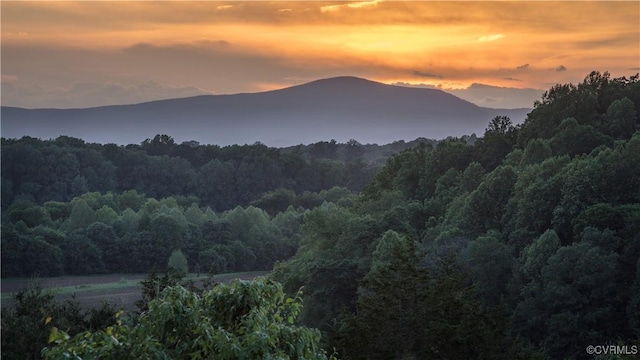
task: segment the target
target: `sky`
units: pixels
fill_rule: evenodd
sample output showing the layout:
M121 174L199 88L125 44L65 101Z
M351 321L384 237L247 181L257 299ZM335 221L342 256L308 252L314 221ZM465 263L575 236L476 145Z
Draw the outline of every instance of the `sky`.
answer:
M323 78L348 75L401 86L436 87L482 106L497 108L531 107L544 91L559 83L579 83L591 70L609 71L613 77L629 76L640 72L640 2L582 1L488 1L371 1L271 1L136 1L1 1L1 105L31 108L70 108L132 103L205 94L226 94L265 91L296 85Z

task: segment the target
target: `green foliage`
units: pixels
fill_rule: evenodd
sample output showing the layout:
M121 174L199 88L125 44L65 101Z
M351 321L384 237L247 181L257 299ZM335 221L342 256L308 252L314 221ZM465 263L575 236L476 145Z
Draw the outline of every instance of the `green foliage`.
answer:
M305 284L305 307L300 318L307 324L325 331L331 331L332 324L337 324L340 314L346 309L353 309L356 297L357 281L361 279L370 265L370 259L362 258L369 255L372 249L371 240L380 236L377 224L368 216L359 216L348 210L331 204L327 204L306 213L302 230L302 237L297 257L292 261L276 264L272 277L285 283L287 292L292 293Z
M85 199L80 198L76 198L72 203L71 213L65 224L65 227L70 230L82 229L86 227L95 221L95 214L94 210L90 207Z
M471 193L465 205L464 214L466 218L463 228L473 235L479 235L489 230L500 230L502 217L504 213L507 203L511 197L517 178L517 174L514 168L510 166L501 166L489 174L476 190Z
M55 201L50 201L45 203L44 203L43 207L50 217L52 221L58 221L56 220L67 218L70 214L71 209L68 203L59 202Z
M529 142L525 148L521 162L522 165L528 165L537 163L541 162L550 157L551 157L552 153L550 146L546 142L541 139L534 139Z
M253 202L252 205L263 209L268 213L273 216L274 216L278 213L285 211L288 206L294 204L295 194L293 191L285 189L278 189L278 190L270 192L265 193L261 198Z
M142 298L136 302L136 305L141 312L148 310L149 304L152 300L157 299L165 288L186 285L183 281L185 273L181 273L170 267L161 277L155 270L140 282L141 288Z
M611 79L609 72L601 73L594 71L587 76L582 83L577 85L569 84L559 84L554 86L543 95L542 100L535 103L533 111L529 114L522 127L518 137L518 142L522 147L531 139L539 138L548 139L561 132L558 127L566 118L574 118L579 125L592 128L601 133L610 134L619 138L626 138L637 129L637 117L636 123L632 125L634 106L637 115L638 107L637 102L640 98L639 76L635 75L629 78L623 77Z
M613 101L606 111L606 121L609 126L609 134L617 138L628 138L638 129L637 122L638 119L635 104L629 98L626 97Z
M47 214L43 208L30 201L20 200L13 203L9 208L4 216L6 216L7 220L14 224L21 221L28 227L34 227L47 221Z
M214 245L202 251L198 254L198 261L201 265L201 269L211 274L226 273L235 261L235 257L229 246L219 245Z
M46 241L41 237L34 234L26 228L20 229L20 226L2 226L1 254L2 270L2 276L21 276L25 277L30 276L58 276L63 274L64 267L63 252L58 246L53 245Z
M100 256L100 260L104 265L106 271L113 272L119 271L123 262L124 255L113 228L112 227L100 222L95 222L87 227L86 232L86 239L89 243L93 243L99 250Z
M471 162L462 174L460 181L460 190L463 192L470 192L476 189L482 181L485 174L485 169L477 162Z
M374 265L362 282L358 291L357 312L349 317L348 334L342 334L345 355L353 359L454 358L477 358L512 359L525 350L510 340L507 334L507 321L501 314L487 310L477 299L474 289L451 260L444 261L434 275L418 267L412 242L393 233L385 233L374 253Z
M510 242L518 252L534 239L548 229L553 228L554 211L557 209L562 198L562 191L563 181L559 173L570 161L568 156L550 158L540 163L522 167L519 172L512 197L508 201L502 221L505 225L505 232L510 232ZM523 240L518 235L528 234Z
M633 175L640 173L640 132L636 132L630 140L618 142L613 148L601 147L595 150L588 156L575 159L563 169L560 175L563 181L561 202L554 212L554 227L561 238L571 238L573 230L572 220L588 207L600 203L608 203L614 206L640 202L640 178Z
M414 243L392 231L388 231L381 238L373 254L371 269L365 277L358 290L357 314L352 318L360 335L355 345L343 344L351 357L374 358L381 359L415 357L417 353L418 339L422 334L417 331L419 322L423 320L418 314L418 310L426 305L424 287L428 275L416 268L417 261Z
M217 215L209 207L203 211L191 198L174 198L154 199L131 192L120 194L87 193L69 203L48 203L45 207L28 202L18 202L3 218L2 232L3 236L3 276L28 276L36 273L42 276L52 276L66 274L89 274L109 272L148 272L155 268L164 270L173 250L181 249L191 268L215 272L266 270L273 267L274 262L292 257L298 247L305 208L291 208L273 217L257 207L237 208ZM353 197L347 189L335 188L313 196L340 202ZM47 215L50 208L57 215L54 221ZM133 205L140 208L137 212L125 205ZM24 220L28 220L32 227L27 226Z
M107 225L113 225L113 224L119 217L117 213L110 207L106 205L105 205L98 209L95 213L95 218L97 222L99 222L103 223Z
M503 304L508 296L508 287L510 279L512 279L515 266L515 260L512 249L510 246L501 241L499 232L491 231L487 235L479 237L468 244L467 250L471 267L471 275L476 286L476 290L482 298L485 304L492 306L497 306Z
M43 350L44 359L55 359L72 357L114 359L126 358L159 359L177 359L181 358L200 359L247 359L268 358L291 359L327 359L324 351L319 348L320 333L316 330L293 325L302 305L299 295L294 298L286 297L280 284L260 278L250 282L235 281L228 285L220 284L200 295L181 287L167 287L158 298L149 303L149 309L142 314L138 323L131 327L118 320L117 324L101 331L84 333L72 337L57 329L53 329L50 338L51 346Z
M140 217L135 211L130 208L126 208L122 213L121 217L120 217L119 221L115 222L114 226L118 229L121 236L127 233L134 233L138 231L140 221Z
M515 311L516 328L523 334L548 351L549 355L555 358L568 355L575 356L584 352L584 344L596 343L602 339L613 339L621 330L616 323L615 310L618 306L616 293L615 268L619 256L587 243L581 243L560 248L549 258L541 269L539 281L533 281L522 290L524 298Z
M502 159L513 150L513 148L516 143L518 135L518 130L507 116L496 116L489 124L483 136L476 145L480 154L480 161L484 168L491 170L500 165Z
M415 149L409 149L402 152L389 159L384 167L377 174L373 182L363 189L363 195L368 198L377 197L381 193L393 189L397 191L401 191L407 198L412 198L419 197L422 192L426 190L421 185L421 180L424 176L426 162L427 146L423 144Z
M597 131L595 127L590 125L579 124L575 118L566 118L561 122L555 135L549 141L550 147L555 155L568 155L573 156L587 154L602 144L610 145L612 139L608 136Z
M221 147L188 142L177 145L169 135L158 135L138 145L119 146L112 144L88 144L81 140L66 137L45 141L27 137L20 139L2 139L2 206L4 211L15 200L32 201L39 204L50 201L67 202L88 192L127 192L122 199L123 207L115 212L129 207L137 212L141 205L138 193L157 198L176 196L195 196L205 206L221 211L248 205L268 193L283 190L301 194L306 191L316 193L337 186L347 187L350 191L357 192L372 179L378 166L376 160L389 154L388 147L393 153L411 146L413 142L385 146L369 145L365 146L352 142L348 144L333 144L341 151L328 159L321 153L315 154L310 150L313 146L282 149L273 149L260 144Z
M73 180L71 184L71 194L75 196L80 196L85 193L89 191L88 183L85 177L81 175L77 175Z
M168 268L174 269L176 271L181 274L185 274L188 273L188 265L187 260L182 251L178 250L174 250L169 258L168 264Z
M82 331L102 329L115 323L114 318L116 312L115 308L105 303L99 308L82 311L77 303L72 300L61 303L56 302L54 293L43 291L36 282L35 284L15 294L11 308L3 307L2 312L1 357L8 360L15 359L39 359L41 349L47 345L50 332L54 329L63 329L68 333L74 335Z
M543 358L542 353L553 358L582 358L586 344L605 341L630 343L637 334L637 260L640 255L639 219L640 187L640 134L637 130L640 95L639 77L611 79L608 73L593 72L579 85L557 85L548 91L522 126L514 126L507 117L494 117L484 135L472 145L456 139L403 151L390 159L350 208L319 208L306 214L297 255L287 262L277 264L273 274L290 292L307 285L302 320L321 329L330 345L348 358ZM453 254L458 261L445 261Z
M46 345L47 331L51 328L50 319L54 305L54 295L50 293L44 293L37 285L15 294L15 304L13 309L3 309L2 314L2 357L6 359L38 358L39 350Z
M627 313L629 321L629 326L632 330L634 334L637 338L640 338L640 258L637 263L636 270L636 274L634 282L632 289L632 296L627 307Z
M546 265L549 259L561 246L560 241L554 230L548 230L543 234L533 243L523 250L522 255L522 262L521 270L524 274L524 275L533 280L540 279L542 272L542 270Z
M85 230L78 230L69 234L61 246L62 251L64 254L65 274L75 274L73 275L102 273L106 271L104 264L101 249L95 243L88 239Z
M193 224L197 226L202 226L205 221L205 214L196 203L192 203L190 207L185 210L184 214L185 218L188 223Z

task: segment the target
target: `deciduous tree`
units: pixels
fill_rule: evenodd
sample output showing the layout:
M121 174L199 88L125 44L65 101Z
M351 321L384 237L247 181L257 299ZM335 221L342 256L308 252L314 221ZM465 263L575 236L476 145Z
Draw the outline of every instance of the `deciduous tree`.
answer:
M326 353L319 347L320 333L316 330L293 325L301 307L300 297L290 298L286 297L279 283L263 279L257 279L250 282L233 281L230 285L220 284L200 295L181 287L169 287L162 291L161 296L149 303L149 309L142 314L138 324L131 327L121 322L102 331L82 333L73 337L55 328L50 336L51 346L43 350L45 359L57 359L70 357L111 359L134 358L179 359L183 358L198 359L327 359Z

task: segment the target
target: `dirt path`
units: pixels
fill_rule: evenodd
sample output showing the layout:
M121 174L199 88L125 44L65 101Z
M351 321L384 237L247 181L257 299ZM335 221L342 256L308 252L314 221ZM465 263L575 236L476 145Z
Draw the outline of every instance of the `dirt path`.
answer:
M16 279L2 279L0 282L1 293L14 293L27 288L32 284L38 283L42 289L58 288L65 287L114 283L121 281L134 280L138 281L143 279L149 274L110 274L108 275L80 276L68 276L48 278L36 278L28 279L24 278Z

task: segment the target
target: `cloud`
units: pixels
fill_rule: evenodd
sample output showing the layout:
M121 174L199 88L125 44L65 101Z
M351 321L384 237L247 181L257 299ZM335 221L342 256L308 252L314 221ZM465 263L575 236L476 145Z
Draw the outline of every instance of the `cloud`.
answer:
M88 82L76 82L67 87L60 87L48 88L36 85L26 86L2 81L2 95L3 105L30 108L40 107L55 108L72 108L91 107L118 104L131 104L166 99L187 97L209 94L211 93L192 86L174 86L162 84L154 81L148 81L133 85L127 85L111 82L102 83Z
M374 0L370 1L361 1L353 3L348 4L346 5L350 8L360 8L365 7L376 6L377 4L382 2L382 0Z
M332 12L339 11L343 9L354 8L352 9L361 8L376 6L376 5L382 2L382 0L373 0L371 1L361 1L343 4L337 5L329 5L320 7L320 11L324 13L328 12Z
M563 72L567 70L566 66L560 65L554 69L556 70L554 71L559 72Z
M318 80L316 77L312 77L292 76L288 76L283 78L283 80L292 84L299 85L297 84L302 84Z
M492 35L482 36L477 39L478 42L488 42L495 41L506 37L502 34L494 34Z
M421 77L430 78L435 78L442 79L444 75L431 73L415 70L412 73L413 75Z
M466 89L444 90L463 99L484 107L499 108L529 108L533 106L534 101L539 100L544 91L539 89L503 87L474 83Z
M616 7L596 2L435 2L363 1L349 0L325 2L211 2L207 1L145 2L74 2L61 7L54 2L9 2L2 5L2 73L18 76L16 84L24 88L37 84L45 89L70 88L73 82L112 83L130 86L152 79L162 84L181 84L219 93L253 92L264 88L256 84L292 85L291 77L316 79L341 75L352 75L388 82L397 81L435 83L454 82L463 88L474 82L539 88L548 83L580 81L591 69L609 70L615 76L627 75L630 67L637 67L637 41L633 47L629 41L611 43L616 49L592 52L579 41L593 39L604 40L619 35L637 39L637 3L617 3ZM321 5L334 5L338 11L321 12ZM568 69L563 72L553 71L561 64ZM17 34L27 31L29 36L21 39ZM216 6L233 6L217 11Z
M603 50L615 48L618 46L622 46L627 45L637 46L638 42L638 33L637 29L617 33L615 36L594 36L596 37L574 42L580 48L600 49ZM638 23L636 20L636 27Z
M264 49L255 52L234 43L227 45L222 41L200 41L186 44L182 43L168 45L140 44L112 51L93 51L81 48L2 45L3 55L2 69L4 73L17 76L20 81L12 96L2 92L3 105L33 108L52 107L86 107L118 103L122 104L159 99L157 90L149 97L133 96L110 96L109 102L94 89L86 96L77 95L66 101L62 98L75 84L75 89L88 83L99 84L117 84L137 87L148 80L156 80L159 84L187 85L201 91L186 94L174 91L170 97L188 96L206 93L228 94L252 92L265 90L264 84L271 84L269 90L299 84L295 78L311 80L344 75L350 75L375 79L375 75L397 72L410 73L410 69L389 68L382 64L370 65L359 58L342 56L338 62L333 59L334 54L327 54L325 58L318 56L310 60L292 58L286 54ZM34 93L26 97L17 94L28 91ZM34 89L33 84L38 84L43 89ZM86 105L81 103L80 98L87 99Z
M347 5L325 5L327 6L322 6L321 5L320 10L322 13L333 12L339 11L340 9L346 6Z
M458 89L450 89L442 85L420 84L416 84L404 82L397 82L390 84L399 86L423 88L438 89L480 106L484 107L506 109L527 108L531 108L536 100L540 99L544 91L539 89L527 88L502 87L476 83L472 84L466 88Z
M407 87L425 88L434 89L439 89L439 87L431 84L427 84L421 83L417 84L405 82L393 82L395 83L391 83L391 85Z

